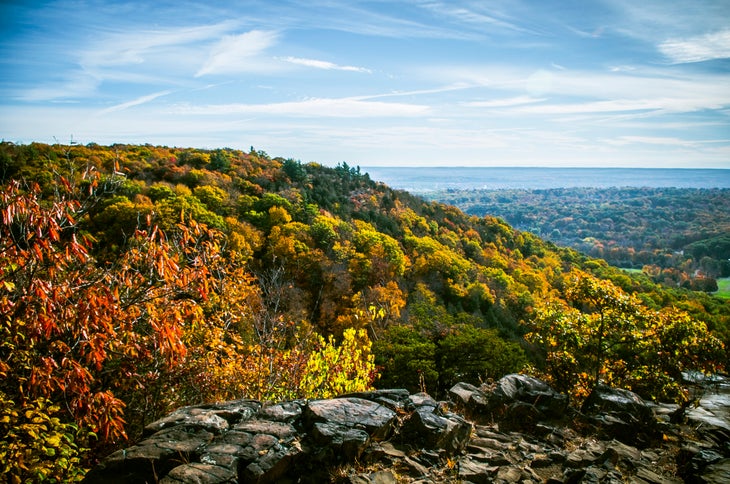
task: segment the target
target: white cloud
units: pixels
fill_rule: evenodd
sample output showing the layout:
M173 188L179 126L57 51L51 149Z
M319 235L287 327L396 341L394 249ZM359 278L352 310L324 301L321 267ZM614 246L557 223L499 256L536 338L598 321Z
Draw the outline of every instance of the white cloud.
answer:
M160 97L165 96L171 93L172 91L166 90L139 97L130 101L112 106L101 111L100 114L103 114L128 109L128 108L144 104L154 100Z
M83 98L94 92L97 88L100 82L100 78L82 71L67 74L67 79L54 83L44 83L38 86L25 89L18 93L16 97L20 100L32 102L65 100Z
M661 53L668 58L674 64L700 62L709 60L730 58L730 29L717 32L684 39L674 39L663 42L658 47Z
M494 29L514 31L523 33L531 31L518 25L510 19L506 18L499 18L493 13L498 12L493 5L481 5L479 1L473 4L459 5L454 5L454 2L424 2L420 6L432 12L441 18L447 18L452 19L460 23L480 28L488 27Z
M280 59L289 63L327 70L336 70L357 72L366 73L371 73L372 71L366 68L354 66L344 66L326 61L313 59L290 57L285 57Z
M278 36L277 32L254 30L243 34L226 36L215 45L203 65L194 76L198 77L211 74L242 72L252 70L260 70L262 63L257 57L270 47L276 43Z
M478 87L478 84L458 82L450 85L436 87L431 89L426 89L402 91L395 91L386 93L369 95L360 97L359 99L374 99L388 97L398 97L422 95L438 94L447 92L463 90Z
M226 21L215 24L189 28L175 28L152 30L127 30L102 36L82 51L79 63L87 69L93 69L98 67L131 65L144 63L151 56L167 48L189 45L219 37L236 26L230 21ZM184 58L180 53L176 52L175 58L179 59ZM170 58L170 51L166 54Z
M430 110L429 106L414 104L378 102L367 101L357 98L317 98L300 101L265 104L230 104L199 106L181 106L176 109L182 114L209 115L234 115L238 114L253 115L279 115L303 117L337 117L346 118L369 117L409 117L426 115Z
M527 95L514 97L497 99L487 101L475 101L462 103L462 106L484 108L494 108L518 106L542 102L546 100L545 98L535 98Z
M621 146L629 144L641 144L665 146L695 147L697 143L690 140L673 137L663 137L641 136L629 136L628 135L605 141L610 144Z

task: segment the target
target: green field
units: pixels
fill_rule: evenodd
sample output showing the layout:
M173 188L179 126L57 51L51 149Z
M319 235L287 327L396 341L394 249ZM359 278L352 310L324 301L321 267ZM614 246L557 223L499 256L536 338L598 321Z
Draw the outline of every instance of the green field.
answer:
M718 291L714 294L719 297L730 299L730 277L724 278L717 279Z

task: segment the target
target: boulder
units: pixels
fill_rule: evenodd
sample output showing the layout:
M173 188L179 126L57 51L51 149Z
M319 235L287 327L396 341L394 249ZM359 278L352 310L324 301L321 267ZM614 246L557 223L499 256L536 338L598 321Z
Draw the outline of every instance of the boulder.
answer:
M537 411L537 416L540 420L560 418L564 415L568 404L567 396L559 393L543 381L527 375L511 374L500 379L490 396L490 404L494 406L501 405L506 406L508 410L511 405L524 404L531 406Z
M650 405L633 392L627 390L611 388L603 385L598 385L591 393L582 406L582 412L586 415L588 422L597 427L605 438L618 440L624 443L642 447L646 446L659 436L657 421Z
M532 429L540 422L559 419L563 417L567 408L568 402L567 396L560 394L546 383L536 378L527 375L511 374L502 378L493 386L482 385L481 389L468 384L460 383L450 389L449 394L452 400L464 407L471 416L480 421L498 421L503 428L507 430Z
M702 473L700 477L699 482L710 484L727 484L730 480L730 458L726 458L712 464L708 465L706 469Z
M443 450L450 455L465 449L471 435L472 425L460 416L450 413L442 414L437 407L421 406L411 413L405 421L401 429L401 435L404 441L413 446Z
M303 411L303 418L306 428L311 429L315 423L321 422L328 423L347 429L360 429L365 431L369 437L375 440L385 440L391 433L396 416L394 411L376 402L355 397L344 397L335 399L310 401Z
M380 404L394 411L406 411L412 409L409 392L405 389L381 389L372 391L350 393L342 395L336 398L359 398Z
M470 403L471 398L474 393L480 392L479 388L471 384L463 382L459 382L450 389L449 388L448 394L451 400L458 405L462 407L468 407Z
M147 476L157 475L163 476L178 466L198 459L206 445L213 441L214 434L202 429L194 429L182 427L175 427L163 430L126 449L119 450L110 455L86 475L84 482L104 484L110 484L130 482L144 482Z

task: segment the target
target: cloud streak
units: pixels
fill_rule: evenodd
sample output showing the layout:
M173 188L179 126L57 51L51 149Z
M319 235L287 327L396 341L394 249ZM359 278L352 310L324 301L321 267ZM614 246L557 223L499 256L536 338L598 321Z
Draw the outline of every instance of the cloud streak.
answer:
M659 45L660 52L674 64L693 63L719 59L725 59L730 58L730 29L721 31L683 39L674 39L663 42Z
M194 77L200 77L205 75L222 74L261 70L262 64L257 58L277 42L278 34L272 31L253 30L242 34L226 36L213 46L207 58Z
M169 95L173 91L166 90L139 97L133 100L115 105L105 109L100 112L100 114L105 114L125 110L129 108L145 104L163 96Z
M326 70L335 70L355 72L366 73L373 73L370 69L355 66L339 65L331 62L313 59L291 57L280 58L282 61L303 66Z
M410 117L426 115L431 110L427 105L365 101L358 98L316 98L301 101L264 104L243 104L239 103L198 106L179 106L174 110L180 114L197 115L264 115L287 116L319 118L323 117L346 118L375 117Z

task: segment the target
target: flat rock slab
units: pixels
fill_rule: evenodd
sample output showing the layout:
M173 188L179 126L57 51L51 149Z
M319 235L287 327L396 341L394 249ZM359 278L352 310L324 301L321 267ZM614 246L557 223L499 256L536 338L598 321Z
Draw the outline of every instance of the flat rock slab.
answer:
M312 424L319 422L329 422L351 428L364 429L373 440L384 440L390 433L396 418L396 413L383 405L371 401L352 397L327 400L318 400L309 402L304 411L304 418Z

